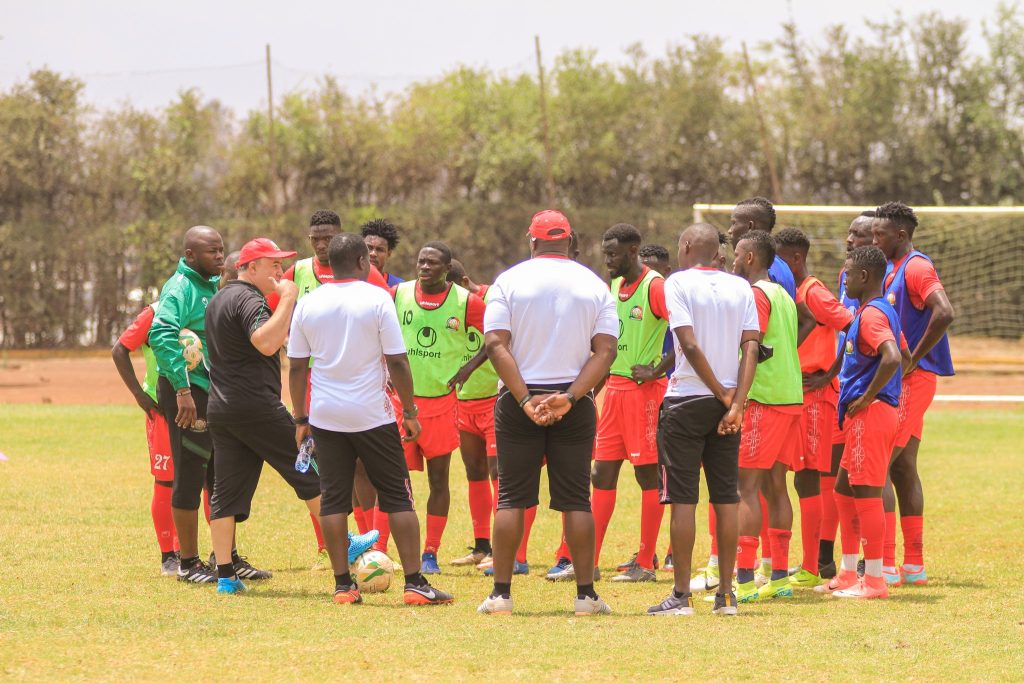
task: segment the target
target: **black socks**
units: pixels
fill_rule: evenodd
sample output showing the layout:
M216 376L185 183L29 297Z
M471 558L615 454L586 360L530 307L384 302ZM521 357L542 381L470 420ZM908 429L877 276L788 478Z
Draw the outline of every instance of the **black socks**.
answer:
M489 539L483 538L476 538L473 551L477 553L492 554L492 547Z
M495 582L491 595L491 597L497 597L510 598L511 582L503 583Z
M405 575L405 584L420 587L429 585L428 581L425 578L419 571L415 573Z
M355 582L353 580L350 572L346 572L343 574L335 574L336 587L337 589L353 587Z
M227 579L235 578L235 573L233 563L227 564L218 564L217 567L218 578L229 578Z
M577 584L577 597L581 599L585 597L588 597L596 600L598 597L594 589L593 583L588 584Z

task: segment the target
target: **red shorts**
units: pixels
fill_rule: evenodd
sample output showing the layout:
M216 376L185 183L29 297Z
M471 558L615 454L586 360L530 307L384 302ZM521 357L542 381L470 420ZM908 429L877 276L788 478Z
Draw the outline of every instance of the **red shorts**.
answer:
M840 466L847 470L850 484L877 487L884 485L897 430L898 420L897 409L889 404L876 400L863 410L852 417L847 417L844 424L844 432L847 438Z
M171 452L171 447L167 422L159 411L154 411L153 416L146 415L146 425L147 441L150 459L151 473L157 481L166 482L172 482L174 477L174 467Z
M663 378L656 381L635 385L631 388L617 388L614 384L605 388L603 404L598 421L593 459L601 461L614 461L629 460L635 467L658 463L657 426L660 407L667 387L667 380Z
M899 424L894 447L905 447L912 436L920 440L923 433L923 423L925 413L930 406L936 393L937 383L937 376L933 373L919 369L903 378L898 410Z
M837 405L838 395L832 387L827 386L813 392L805 393L801 421L801 430L803 441L801 450L792 461L793 471L811 470L827 473L831 471L831 455L834 427L837 423Z
M781 406L765 405L751 400L744 414L739 453L739 467L750 469L771 469L777 461L790 466L798 457L803 441L801 429L802 406Z
M845 431L838 426L838 409L835 418L832 423L832 446L845 444Z
M451 453L460 446L457 416L457 401L451 396L434 399L418 398L416 402L420 412L419 421L423 430L415 442L402 442L409 470L423 471L424 461ZM442 411L437 409L443 407Z
M457 412L459 431L475 435L484 441L486 448L486 456L491 457L496 457L496 442L494 422L494 408L497 397L469 400L459 400Z

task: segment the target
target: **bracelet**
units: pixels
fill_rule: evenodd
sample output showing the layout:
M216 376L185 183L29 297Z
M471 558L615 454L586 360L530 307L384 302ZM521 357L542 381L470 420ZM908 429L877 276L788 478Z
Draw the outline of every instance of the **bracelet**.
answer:
M521 410L531 399L533 397L528 393L523 399L518 402L518 405Z
M190 394L192 392L191 391L190 387L185 387L180 389L176 390L176 396L182 396L186 394Z
M403 405L403 418L408 419L416 419L418 416L419 409L414 403L411 410L406 409Z
M566 395L571 408L575 406L577 402L577 400L574 395L570 392L567 391L563 393Z
M305 425L309 424L309 416L304 416L302 417L293 417L294 421L297 426Z

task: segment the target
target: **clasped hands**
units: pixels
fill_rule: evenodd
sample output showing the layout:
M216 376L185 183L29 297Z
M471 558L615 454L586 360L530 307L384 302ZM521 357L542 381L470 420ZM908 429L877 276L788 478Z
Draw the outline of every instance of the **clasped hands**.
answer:
M571 410L573 404L570 400L568 392L557 393L531 396L530 400L523 405L522 409L535 424L546 427L551 425L558 421Z

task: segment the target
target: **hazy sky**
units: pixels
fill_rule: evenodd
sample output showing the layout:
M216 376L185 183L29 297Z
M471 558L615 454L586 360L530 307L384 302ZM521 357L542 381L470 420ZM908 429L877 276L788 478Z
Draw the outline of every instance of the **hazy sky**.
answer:
M885 19L900 11L909 18L928 8L971 21L971 49L982 51L982 20L992 20L998 0L859 0L845 3L828 0L638 0L609 2L605 0L488 0L266 1L172 0L0 0L0 90L25 77L33 69L46 66L85 80L87 100L103 108L128 100L144 108L165 105L179 89L194 86L240 112L266 105L264 44L272 43L275 94L311 86L326 72L337 76L345 88L358 94L375 82L380 91L394 91L460 63L514 73L534 68L533 35L540 34L546 62L566 47L595 47L603 59L620 59L623 47L638 41L653 55L692 33L716 34L738 46L742 40L752 45L780 36L780 23L791 15L805 35L819 39L824 26L842 22L855 34L866 32L864 18Z

